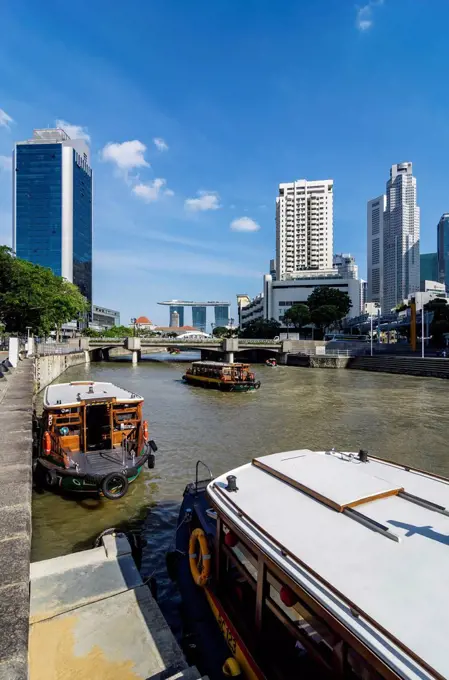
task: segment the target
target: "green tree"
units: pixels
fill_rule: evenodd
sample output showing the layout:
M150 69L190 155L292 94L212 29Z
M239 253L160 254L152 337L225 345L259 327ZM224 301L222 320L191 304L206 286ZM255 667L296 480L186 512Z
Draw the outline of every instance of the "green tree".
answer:
M325 306L331 306L336 308L337 312L337 317L334 321L338 321L347 316L352 306L352 303L348 294L337 289L326 286L317 286L306 301L311 313L318 308Z
M279 334L281 327L280 323L273 319L266 321L262 319L258 319L245 324L239 333L239 336L243 338L267 339L271 339Z
M445 298L433 298L425 307L425 313L433 313L433 317L430 326L430 333L432 337L432 345L438 347L442 347L446 345L446 341L445 334L449 333L449 306L447 303Z
M213 336L218 338L221 337L226 337L228 332L228 329L224 326L216 326L213 330Z
M0 322L4 325L7 332L20 333L25 334L28 326L33 334L47 335L53 330L59 331L62 325L79 317L88 312L88 304L76 286L62 278L54 275L51 270L14 257L12 250L4 246L0 246Z
M322 305L316 308L311 311L311 319L314 324L324 332L330 326L337 322L341 317L341 311L334 305Z
M295 304L284 313L284 321L291 325L295 328L299 330L311 322L311 317L309 307L305 304Z

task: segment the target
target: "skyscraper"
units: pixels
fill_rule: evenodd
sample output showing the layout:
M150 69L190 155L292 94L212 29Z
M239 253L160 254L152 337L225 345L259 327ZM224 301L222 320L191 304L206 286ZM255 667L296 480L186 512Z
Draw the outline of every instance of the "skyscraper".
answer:
M384 229L384 214L386 207L386 196L382 195L369 201L367 205L367 272L368 276L367 287L367 301L378 303L382 308L383 304L383 251Z
M56 274L76 284L84 296L92 303L92 171L89 164L89 148L84 140L71 140L63 130L57 129L34 130L33 139L16 143L13 158L14 175L13 184L13 247L18 257L49 268Z
M426 281L424 280L435 281L439 281L439 274L438 257L436 252L432 253L420 254L420 281ZM449 239L447 242L448 256L449 258ZM448 219L449 221L449 214Z
M283 183L279 185L279 194L276 200L276 275L278 280L283 280L288 275L298 271L310 269L322 270L332 268L333 240L333 180L310 181L304 180L299 180L291 183Z
M386 208L384 214L383 271L383 309L387 312L408 297L408 295L420 290L420 255L419 250L420 228L420 211L416 203L416 179L413 175L411 161L392 165L386 189Z
M444 213L439 221L437 229L437 249L438 271L438 281L445 284L448 291L449 289L449 213Z
M333 268L337 269L340 276L345 279L351 278L356 279L358 278L358 266L356 263L355 259L351 254L347 253L343 253L341 254L334 254L333 259Z

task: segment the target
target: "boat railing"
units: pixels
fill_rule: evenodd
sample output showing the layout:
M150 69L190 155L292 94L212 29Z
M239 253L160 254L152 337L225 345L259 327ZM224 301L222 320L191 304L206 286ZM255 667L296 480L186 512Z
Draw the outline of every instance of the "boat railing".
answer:
M213 475L208 465L199 459L196 464L195 488L195 492L198 493L199 490L203 490L213 479ZM200 466L206 469L209 476L207 479L199 479L199 472Z

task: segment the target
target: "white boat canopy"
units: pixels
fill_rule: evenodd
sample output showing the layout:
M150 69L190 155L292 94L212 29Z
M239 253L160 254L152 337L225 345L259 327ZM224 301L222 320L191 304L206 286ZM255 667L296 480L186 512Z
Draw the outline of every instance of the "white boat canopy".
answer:
M143 397L113 384L106 382L79 381L79 382L64 383L47 386L44 395L44 408L64 407L75 406L82 401L90 401L113 400L120 403L137 403L143 401Z
M403 679L449 678L449 481L408 467L357 454L296 450L257 458L248 464L222 475L208 485L208 494L226 522L226 517L295 582L311 595ZM236 490L226 481L229 474L236 477Z

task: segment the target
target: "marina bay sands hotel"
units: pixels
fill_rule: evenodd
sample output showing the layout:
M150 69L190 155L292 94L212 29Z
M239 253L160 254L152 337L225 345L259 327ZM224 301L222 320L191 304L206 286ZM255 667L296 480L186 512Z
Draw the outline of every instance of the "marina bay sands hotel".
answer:
M158 302L159 305L169 306L170 320L170 326L174 326L174 320L176 317L175 311L179 316L179 326L182 327L185 323L185 318L184 311L186 307L191 307L192 311L192 326L206 332L207 322L207 307L214 307L214 322L215 327L220 326L226 326L230 323L229 314L230 303L226 302L214 301L200 302L176 300Z

